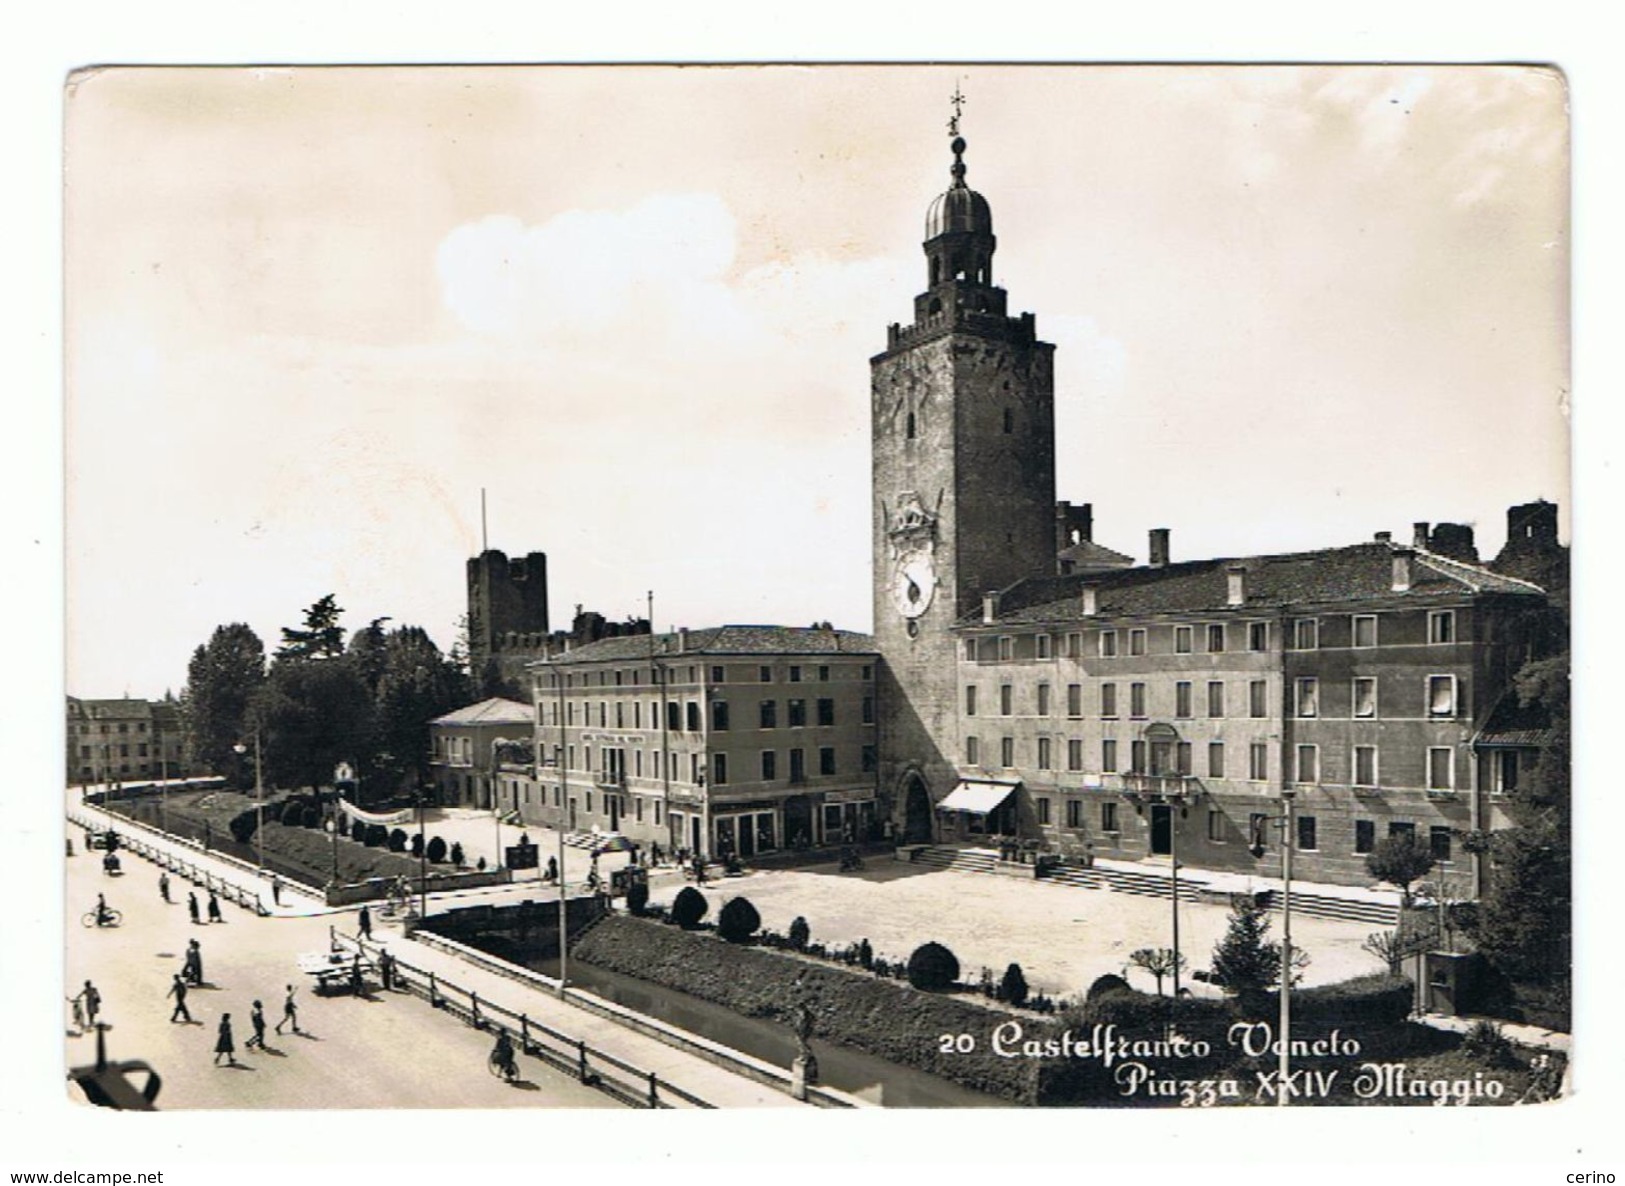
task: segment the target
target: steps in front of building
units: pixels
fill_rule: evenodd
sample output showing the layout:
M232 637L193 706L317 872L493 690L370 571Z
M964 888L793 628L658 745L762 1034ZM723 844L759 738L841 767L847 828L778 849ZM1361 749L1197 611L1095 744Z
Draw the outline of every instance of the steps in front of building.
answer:
M1038 880L1055 885L1108 890L1118 893L1171 900L1174 893L1170 868L1143 870L1097 864L1087 868L1064 860L1044 873ZM1384 927L1397 926L1398 910L1397 905L1295 889L1292 898L1293 914L1339 921L1361 922ZM998 854L989 850L935 846L918 851L915 863L969 872L994 873ZM1200 873L1182 869L1179 891L1180 901L1205 901L1223 905L1229 901L1230 890L1205 880ZM1270 910L1281 911L1281 895L1271 887L1264 891Z

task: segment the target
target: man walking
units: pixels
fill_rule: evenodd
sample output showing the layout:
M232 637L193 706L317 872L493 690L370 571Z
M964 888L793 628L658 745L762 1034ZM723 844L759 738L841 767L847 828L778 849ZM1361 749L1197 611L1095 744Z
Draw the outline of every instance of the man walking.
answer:
M256 999L253 1003L250 1018L253 1033L244 1043L245 1050L257 1046L263 1051L265 1048L264 1037L266 1026L262 1002Z
M209 896L207 909L209 922L214 923L223 922L219 901L215 891L211 888L208 892Z
M290 983L286 988L286 992L282 1017L275 1027L275 1032L280 1036L283 1032L283 1025L291 1025L293 1034L300 1034L297 1019L297 1009L295 1001L296 988Z
M273 872L270 883L270 888L274 905L280 907L281 882L279 876Z
M189 891L188 896L188 908L191 922L195 925L200 924L201 920L200 913L200 906L195 891Z
M200 942L193 937L189 942L183 965L183 976L194 985L201 986L203 982L203 969Z
M359 911L359 932L363 938L370 941L372 937L372 927L370 909L364 904Z
M79 997L82 1002L86 1021L86 1028L92 1030L95 1026L101 1002L101 995L88 978Z
M394 969L395 959L387 949L381 951L377 960L383 991L394 991Z
M161 872L158 884L161 897L166 904L171 903L170 886L170 882L166 871Z
M223 1053L227 1058L229 1067L237 1065L234 1055L235 1048L230 1019L230 1014L223 1014L220 1019L215 1050L214 1066L218 1066L220 1057Z
M185 979L179 972L173 975L173 983L167 995L175 998L175 1006L169 1019L171 1023L179 1021L190 1024L193 1020L186 1005L186 997L189 990Z

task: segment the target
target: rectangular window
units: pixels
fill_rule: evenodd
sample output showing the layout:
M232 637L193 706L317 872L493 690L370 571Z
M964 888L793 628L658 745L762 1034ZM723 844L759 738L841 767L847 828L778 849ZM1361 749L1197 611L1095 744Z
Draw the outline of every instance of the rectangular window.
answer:
M1267 714L1267 682L1262 680L1256 680L1249 683L1249 715L1253 718L1264 718Z
M1001 766L1005 768L1012 768L1015 764L1015 749L1014 738L1004 736L1001 740Z
M763 700L759 706L759 727L763 729L777 728L777 702L773 700Z
M1106 773L1114 773L1118 770L1117 749L1118 742L1114 739L1107 738L1102 740L1102 771Z
M1193 631L1191 626L1182 625L1174 627L1174 651L1178 654L1190 654L1193 650Z
M965 741L966 764L972 766L978 765L980 761L979 750L979 742L977 736L966 736Z
M1309 718L1318 716L1318 679L1314 677L1302 677L1295 680L1296 715L1301 718Z
M830 667L827 665L820 665L818 668L818 680L821 682L828 682L830 678Z
M729 714L727 702L717 701L712 703L712 730L717 731L729 731Z
M1007 662L1014 660L1014 638L1007 636L1001 636L998 640L998 656L1001 661Z
M802 674L802 668L798 665L793 665L789 667L789 672L788 676L789 682L801 682Z
M1262 622L1248 623L1248 649L1252 652L1268 652L1268 623Z
M1427 687L1428 716L1437 717L1446 717L1453 716L1455 712L1455 677L1448 675L1428 676Z
M701 731L700 708L697 702L689 701L686 705L687 731L696 733Z
M1224 843L1225 839L1224 822L1224 816L1222 812L1215 810L1209 810L1207 814L1206 835L1209 842L1216 843Z
M873 670L872 665L863 665L861 668L861 679L864 681L870 681L873 677L872 672Z
M977 641L974 637L965 639L964 654L965 661L973 662L977 660Z
M1363 745L1354 747L1354 780L1353 785L1361 787L1374 787L1378 785L1378 752L1375 746Z
M1373 677L1358 677L1353 680L1352 701L1353 716L1357 718L1374 718L1377 714L1377 680Z
M1210 681L1207 686L1207 714L1209 718L1223 718L1225 714L1225 684L1221 681Z
M875 723L875 712L874 710L875 702L873 697L863 697L861 704L861 723L867 725Z
M1293 641L1295 650L1312 650L1318 648L1318 620L1310 618L1294 619L1293 626Z
M1265 813L1249 813L1249 829L1248 834L1254 843L1260 843L1267 849L1270 836L1269 820Z
M1067 743L1067 769L1074 772L1081 771L1083 767L1083 743L1081 739L1069 739Z
M1104 833L1116 834L1119 830L1117 804L1113 803L1101 803L1101 828Z
M1147 631L1142 628L1130 629L1129 646L1129 654L1133 656L1144 656L1147 652Z
M1211 624L1206 627L1206 648L1209 653L1221 653L1225 651L1225 628L1223 624Z
M1454 785L1453 750L1449 747L1431 747L1428 751L1428 789L1432 791L1451 791Z
M727 783L728 777L727 754L722 752L713 754L713 785L722 785Z
M1099 655L1103 658L1115 658L1118 653L1117 632L1113 630L1102 630L1099 636Z
M1067 688L1067 715L1071 718L1078 718L1082 716L1081 700L1082 696L1082 684L1069 684Z
M1431 826L1429 833L1429 845L1432 856L1438 861L1450 861L1452 853L1452 830L1446 826Z
M1310 784L1318 782L1318 746L1310 744L1296 746L1296 782Z
M1036 638L1036 657L1041 660L1051 658L1052 642L1051 636L1047 634L1039 634Z
M1520 767L1518 750L1505 750L1496 752L1492 756L1493 763L1492 784L1492 793L1504 793L1515 791L1519 784Z
M1373 615L1354 615L1352 619L1352 645L1357 648L1370 648L1377 646L1377 617Z
M1037 768L1041 770L1052 770L1051 745L1051 739L1047 737L1039 737L1037 741Z
M792 728L804 727L806 723L805 699L789 699L787 705L788 726Z
M1078 633L1068 633L1066 637L1066 654L1068 658L1077 659L1082 657L1082 635Z
M836 750L832 747L820 747L819 754L819 771L822 776L832 776L836 774Z
M1357 819L1355 823L1355 845L1354 850L1356 854L1368 854L1374 850L1375 844L1375 821L1368 819Z
M1175 744L1175 773L1181 776L1189 777L1193 774L1192 755L1192 743L1181 741Z
M759 668L759 682L765 683L769 683L773 681L773 668L769 665L761 665Z
M1082 811L1083 805L1081 801L1069 798L1066 802L1066 826L1071 829L1076 829L1082 827Z
M1432 644L1453 644L1456 640L1454 611L1446 610L1429 612L1429 630L1428 641Z
M1175 717L1180 719L1192 717L1192 684L1188 681L1177 681L1175 687L1176 694L1175 701Z
M1050 704L1050 684L1042 683L1037 686L1037 714L1041 717L1048 717L1051 711Z
M1249 779L1253 781L1268 781L1268 744L1264 742L1254 742L1249 745Z
M1224 743L1220 741L1213 741L1208 744L1208 776L1212 778L1225 778Z
M584 806L586 814L591 814L593 811L592 792L588 791L584 797L585 802Z
M712 666L710 670L711 672L711 682L720 684L725 682L725 669L721 666ZM620 684L620 676L617 672L617 684Z
M1298 815L1296 819L1297 833L1297 847L1304 851L1313 851L1317 849L1317 837L1316 816Z
M968 685L965 689L965 710L967 715L972 716L976 715L977 709L977 688L973 685Z
M1009 684L1004 684L999 687L1000 715L1007 716L1012 715L1013 707L1013 687Z
M794 784L800 784L806 781L804 750L798 747L789 749L789 781Z
M1401 821L1390 821L1388 829L1390 839L1408 840L1414 843L1416 834L1416 827L1413 822Z
M1141 719L1146 716L1146 684L1137 682L1130 685L1130 713L1132 718Z
M760 759L761 777L762 781L774 781L777 777L777 755L775 750L761 751Z
M817 721L818 725L822 727L834 726L835 722L835 701L831 698L819 698L816 703Z
M1130 772L1135 773L1146 773L1146 742L1142 740L1131 740L1131 747Z
M1050 808L1050 800L1046 797L1038 797L1035 801L1038 825L1047 826L1051 823Z

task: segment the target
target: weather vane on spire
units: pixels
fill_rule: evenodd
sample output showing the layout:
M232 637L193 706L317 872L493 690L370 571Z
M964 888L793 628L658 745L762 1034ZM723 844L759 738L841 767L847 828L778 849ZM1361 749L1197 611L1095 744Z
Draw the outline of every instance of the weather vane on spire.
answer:
M947 124L950 135L957 137L959 133L959 124L963 106L966 101L956 81L955 91L949 100L955 111Z

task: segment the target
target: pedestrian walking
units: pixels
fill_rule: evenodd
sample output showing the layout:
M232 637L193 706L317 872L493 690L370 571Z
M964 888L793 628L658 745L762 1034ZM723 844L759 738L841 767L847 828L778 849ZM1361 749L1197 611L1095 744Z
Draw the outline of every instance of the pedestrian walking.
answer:
M230 1014L223 1014L220 1019L214 1051L214 1065L218 1066L222 1054L227 1056L227 1066L236 1066L236 1061L234 1056L235 1046L232 1032Z
M264 1038L266 1027L266 1023L261 1000L256 999L253 1003L250 1016L253 1033L244 1043L245 1051L251 1047L257 1046L263 1051L265 1047Z
M219 901L215 891L211 888L208 892L208 904L207 908L209 923L223 922Z
M188 896L188 908L191 922L196 925L201 923L200 906L195 891L189 891Z
M548 883L556 883L559 875L559 866L556 856L549 856L547 864L545 879Z
M359 911L359 931L361 936L370 941L372 937L372 927L370 909L364 904Z
M365 995L364 988L364 980L361 965L361 957L359 951L354 955L351 968L349 981L352 994L358 997Z
M379 953L378 964L383 991L394 991L394 981L395 959L388 950L384 950Z
M200 942L193 937L189 942L183 965L183 974L193 985L201 985L203 981L203 967Z
M275 1031L278 1035L282 1034L284 1025L290 1025L294 1034L300 1033L297 1021L297 1007L295 1001L296 990L293 984L287 984L282 1017L275 1027Z
M274 905L280 906L281 882L279 876L273 873L270 884L271 893Z
M166 871L161 872L158 884L161 897L166 903L171 903L170 886L170 882Z
M95 1027L102 999L100 994L91 981L87 979L84 983L84 987L79 997L83 1007L87 1029Z
M171 1023L179 1021L190 1024L193 1020L186 1004L188 988L185 978L179 973L173 975L173 983L167 995L175 998L175 1005L170 1018Z

